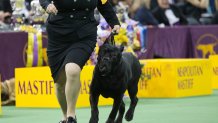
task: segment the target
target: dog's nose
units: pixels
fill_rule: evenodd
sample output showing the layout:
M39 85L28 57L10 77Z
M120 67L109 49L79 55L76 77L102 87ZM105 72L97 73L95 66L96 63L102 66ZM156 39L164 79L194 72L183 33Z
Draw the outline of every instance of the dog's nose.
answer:
M106 67L104 66L102 66L100 67L99 68L100 71L105 71L106 69Z

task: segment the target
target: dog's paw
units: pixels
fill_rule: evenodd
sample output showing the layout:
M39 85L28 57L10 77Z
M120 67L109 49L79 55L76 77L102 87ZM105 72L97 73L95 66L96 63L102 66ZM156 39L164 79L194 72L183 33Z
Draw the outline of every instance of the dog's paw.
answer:
M95 117L91 117L89 121L89 123L98 123L98 118Z
M115 123L114 120L110 119L109 119L105 122L108 123Z
M131 121L133 118L133 112L130 110L128 110L125 116L126 121Z

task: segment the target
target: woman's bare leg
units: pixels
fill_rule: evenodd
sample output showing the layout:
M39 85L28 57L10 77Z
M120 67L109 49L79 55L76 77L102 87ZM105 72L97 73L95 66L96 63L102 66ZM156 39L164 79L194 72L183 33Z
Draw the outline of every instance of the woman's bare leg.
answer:
M56 95L59 103L62 110L63 115L63 119L61 120L66 120L67 116L67 103L65 93L66 77L65 70L62 70L59 76L58 80L55 84L56 90Z
M76 108L76 104L78 97L81 85L80 80L80 75L81 69L77 64L73 63L68 63L68 65L67 63L65 67L66 75L66 81L65 92L67 104L67 117L71 116L71 117L75 118L76 113L75 110Z

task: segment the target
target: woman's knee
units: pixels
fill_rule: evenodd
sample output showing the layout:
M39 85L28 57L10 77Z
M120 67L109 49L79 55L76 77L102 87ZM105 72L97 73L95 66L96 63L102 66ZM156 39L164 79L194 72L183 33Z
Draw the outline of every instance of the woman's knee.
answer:
M67 65L66 63L65 70L67 78L71 77L75 78L80 76L81 68L79 67L80 66L74 63L68 63Z

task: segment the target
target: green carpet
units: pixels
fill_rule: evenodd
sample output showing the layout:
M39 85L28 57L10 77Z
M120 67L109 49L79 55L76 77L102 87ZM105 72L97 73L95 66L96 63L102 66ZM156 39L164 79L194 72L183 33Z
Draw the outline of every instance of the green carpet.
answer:
M218 123L218 91L214 91L214 94L210 96L192 97L188 98L172 99L140 99L140 100L136 109L135 116L132 123ZM61 113L60 109L40 109L20 108L16 108L12 106L3 107L3 114L0 118L0 123L58 123L61 117ZM88 123L90 116L90 108L81 108L77 110L77 117L79 123ZM99 110L100 114L100 118L99 123L104 123L106 120L111 109L109 105L108 107L100 107ZM127 98L126 103L126 107L128 109L129 101ZM128 123L125 120L124 123Z

